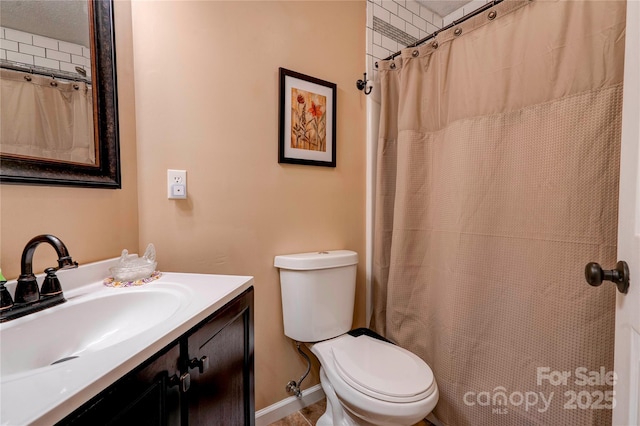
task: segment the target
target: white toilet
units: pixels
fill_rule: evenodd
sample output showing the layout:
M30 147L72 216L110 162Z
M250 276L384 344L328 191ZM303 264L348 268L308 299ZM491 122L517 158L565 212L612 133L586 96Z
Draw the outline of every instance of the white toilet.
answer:
M274 265L280 269L280 275L285 335L296 341L307 343L321 363L320 375L322 387L327 398L327 410L318 421L318 426L375 425L401 426L414 424L425 418L434 408L438 400L438 390L432 371L426 363L413 353L386 341L367 329L351 330L355 296L356 270L358 259L357 253L345 250L275 256Z

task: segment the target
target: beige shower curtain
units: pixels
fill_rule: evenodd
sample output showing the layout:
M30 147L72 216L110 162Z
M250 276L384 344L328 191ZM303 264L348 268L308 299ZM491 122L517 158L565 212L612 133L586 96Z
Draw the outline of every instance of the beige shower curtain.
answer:
M594 289L584 282L584 265L593 260L611 269L616 263L617 204L625 16L624 1L506 1L491 9L497 16L491 20L488 11L460 24L461 34L448 29L423 46L404 50L400 58L379 63L382 103L379 139L374 241L373 328L422 357L432 367L441 393L435 414L445 425L603 425L611 423L613 348L615 287L608 283Z
M96 164L96 148L93 127L93 100L91 86L83 82L74 82L55 80L50 77L31 74L2 68L0 72L0 152L10 155L85 164Z

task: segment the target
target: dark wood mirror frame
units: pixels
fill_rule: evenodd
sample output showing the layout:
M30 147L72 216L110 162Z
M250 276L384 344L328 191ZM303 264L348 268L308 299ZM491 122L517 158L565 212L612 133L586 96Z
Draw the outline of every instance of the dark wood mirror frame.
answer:
M117 189L121 187L116 75L115 46L113 12L113 0L91 0L90 7L92 38L92 52L94 75L94 130L98 143L98 153L99 163L95 165L86 165L4 156L0 155L0 183L36 185L71 186Z

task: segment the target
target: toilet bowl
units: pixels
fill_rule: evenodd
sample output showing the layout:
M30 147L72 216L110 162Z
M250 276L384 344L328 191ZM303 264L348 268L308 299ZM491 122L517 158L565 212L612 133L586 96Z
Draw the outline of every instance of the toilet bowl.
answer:
M285 335L298 342L305 342L321 363L320 375L322 387L327 398L327 410L318 421L319 426L347 426L360 425L397 426L412 425L424 419L434 408L439 396L436 382L429 366L415 354L388 341L366 329L350 331L353 313L356 277L357 253L346 250L339 250L279 256L275 257L274 265L280 269L280 274Z
M311 351L320 359L321 369L321 384L328 400L332 391L337 396L338 407L335 402L318 425L383 425L387 426L412 425L422 420L433 410L439 397L438 390L432 371L426 363L414 354L402 348L366 335L355 336L344 334L339 337L311 345Z

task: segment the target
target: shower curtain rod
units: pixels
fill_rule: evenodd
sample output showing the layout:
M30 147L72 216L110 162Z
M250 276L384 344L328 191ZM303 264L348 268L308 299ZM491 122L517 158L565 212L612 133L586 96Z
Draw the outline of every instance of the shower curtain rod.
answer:
M449 29L483 12L502 2L504 0L493 0L476 9L436 31L425 37L405 47L408 48L416 47L437 36L441 32ZM368 80L365 72L362 80L357 80L356 85L357 89L363 91L365 95L369 95L374 87L367 85ZM382 61L391 60L400 55L402 51L399 51L383 59ZM489 19L494 19L496 15L494 13L493 17L489 15ZM378 67L378 62L376 60L375 65L376 70Z
M0 63L0 68L15 71L38 75L50 77L59 79L79 82L83 82L87 84L91 84L90 80L82 77L73 75L72 73L66 74L64 73L38 69L39 68L23 67L4 63Z
M424 38L419 40L412 44L407 46L407 48L416 47L437 36L439 33L449 29L479 14L485 11L502 2L504 0L493 0L463 16L457 20L455 20L446 26L436 31ZM401 51L399 51L383 59L384 61L393 59L401 54ZM377 61L375 64L376 68L378 67Z

